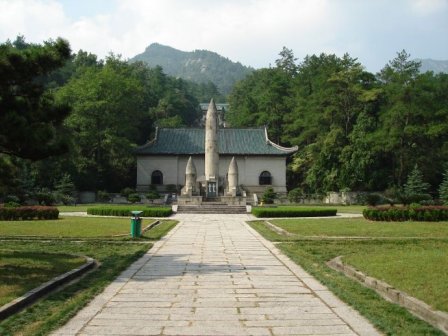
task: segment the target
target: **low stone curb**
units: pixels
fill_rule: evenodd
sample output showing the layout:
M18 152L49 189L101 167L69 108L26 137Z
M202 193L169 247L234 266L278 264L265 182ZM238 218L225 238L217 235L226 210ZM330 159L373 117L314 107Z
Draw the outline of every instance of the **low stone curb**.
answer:
M150 224L143 229L142 228L142 233L144 233L149 230L153 228L161 223L160 220L156 220L156 221Z
M12 315L56 288L80 276L92 268L96 265L96 261L93 259L86 256L86 263L77 268L71 270L50 280L35 288L28 292L22 296L0 307L0 321Z
M357 281L363 285L376 291L381 296L387 300L405 308L413 314L427 322L433 326L448 334L448 313L440 311L434 310L427 304L411 296L406 293L396 289L385 282L372 277L368 276L352 267L342 263L341 255L327 262L328 266L335 270L343 273L347 276Z
M144 228L143 228L141 232L142 234L156 226L160 224L161 223L160 220L156 220ZM113 237L125 237L131 235L129 234L119 234L117 235L113 235Z
M268 221L265 221L266 225L272 230L278 234L288 236L295 236L295 235L275 225Z

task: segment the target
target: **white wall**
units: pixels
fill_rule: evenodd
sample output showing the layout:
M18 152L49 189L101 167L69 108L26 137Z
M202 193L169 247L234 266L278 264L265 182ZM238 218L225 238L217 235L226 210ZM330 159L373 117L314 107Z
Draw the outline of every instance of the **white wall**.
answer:
M152 172L156 170L160 170L163 174L163 184L177 184L177 166L178 156L138 156L137 159L137 186L149 186L151 183L151 176Z
M272 176L272 185L277 192L286 192L286 158L274 156L235 156L238 167L238 183L257 192L264 190L267 186L259 186L259 175L264 171L269 171ZM148 186L151 182L151 175L154 170L160 170L163 174L163 180L164 184L170 184L185 185L185 172L186 166L189 156L169 156L160 155L156 156L137 156L137 185L140 189ZM232 156L227 156L221 155L219 163L219 175L225 179ZM205 163L204 156L193 156L193 160L196 167L198 177L204 176L204 165Z

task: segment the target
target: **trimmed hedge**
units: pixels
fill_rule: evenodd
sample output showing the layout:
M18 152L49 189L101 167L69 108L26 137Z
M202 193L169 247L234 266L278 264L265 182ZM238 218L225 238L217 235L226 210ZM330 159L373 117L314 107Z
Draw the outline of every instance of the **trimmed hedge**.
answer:
M18 207L0 207L0 220L31 220L35 219L42 220L49 220L58 219L59 215L59 211L56 207L48 206L22 206Z
M374 221L444 221L448 220L448 206L420 206L418 207L371 207L363 210L363 214L364 218Z
M321 208L314 208L292 207L252 207L252 214L257 217L311 217L335 216L337 212L337 209Z
M142 207L138 208L132 207L111 206L109 207L96 207L87 209L87 213L91 215L110 216L131 216L131 211L138 210L144 211L141 215L143 217L167 217L171 215L172 211L171 207L152 207L150 208L146 207Z

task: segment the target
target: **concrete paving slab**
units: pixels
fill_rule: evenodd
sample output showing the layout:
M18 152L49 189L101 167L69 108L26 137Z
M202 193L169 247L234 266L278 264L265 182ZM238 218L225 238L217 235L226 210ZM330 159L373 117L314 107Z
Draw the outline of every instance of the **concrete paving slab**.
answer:
M271 243L267 241L245 223L251 215L223 215L184 214L173 217L181 222L164 238L160 241L144 256L132 265L86 307L63 327L52 335L270 335L338 334L343 335L379 335L372 325L336 297L300 267L286 257Z

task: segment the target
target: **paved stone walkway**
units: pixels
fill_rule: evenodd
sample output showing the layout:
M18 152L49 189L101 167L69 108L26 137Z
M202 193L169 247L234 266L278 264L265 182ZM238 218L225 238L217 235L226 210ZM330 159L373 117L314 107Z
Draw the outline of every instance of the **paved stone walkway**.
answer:
M183 215L174 217L181 221L164 239L156 243L152 249L123 273L85 308L53 335L378 335L377 331L355 311L339 300L323 286L278 251L273 244L265 240L244 222L252 217L248 215Z

